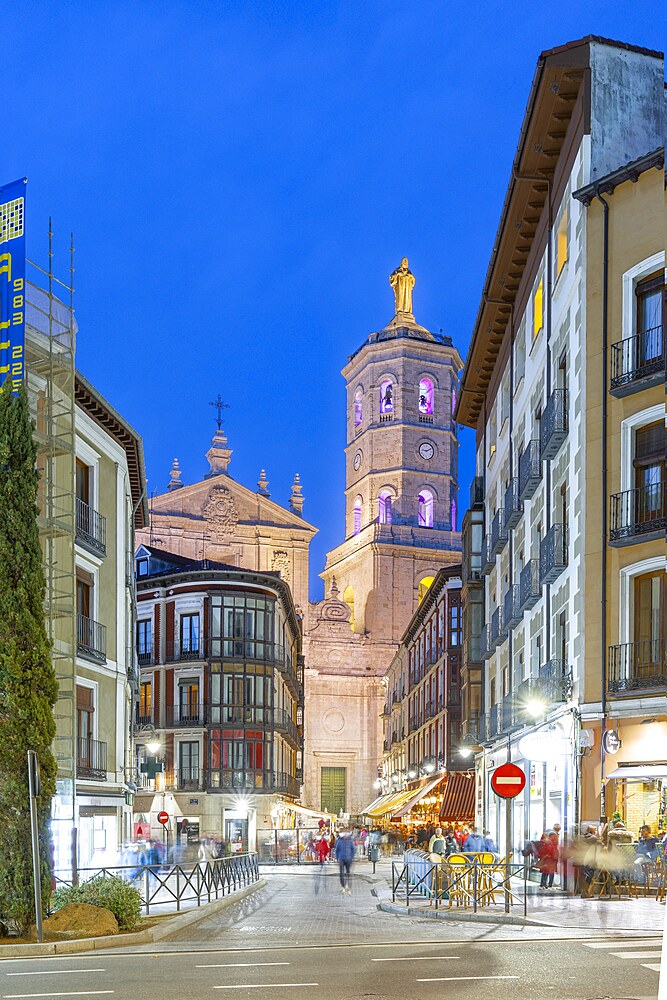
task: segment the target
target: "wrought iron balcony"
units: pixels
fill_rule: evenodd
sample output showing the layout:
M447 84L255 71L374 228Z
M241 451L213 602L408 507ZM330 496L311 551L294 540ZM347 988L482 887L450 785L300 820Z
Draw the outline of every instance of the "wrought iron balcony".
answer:
M566 701L570 694L572 686L572 673L565 661L554 658L539 667L538 677L544 697L551 703L562 702Z
M611 345L610 350L611 372L609 393L618 398L652 387L665 381L665 346L663 328L661 324Z
M499 719L499 706L494 704L491 708L487 718L487 723L486 727L487 731L487 739L490 739L496 736L500 732Z
M539 568L537 559L531 559L526 564L521 571L520 577L519 594L519 606L521 614L533 608L538 601L541 595L541 588L539 580Z
M517 722L517 716L515 700L513 694L504 695L502 702L499 702L497 706L499 731L507 732L521 724Z
M153 724L153 713L152 708L143 707L137 704L135 710L135 725L140 726L147 726Z
M495 647L491 641L491 627L490 623L483 626L481 638L481 655L484 660L488 660L493 653Z
M205 770L198 767L190 766L182 766L180 768L165 772L165 789L170 790L197 791L205 789Z
M667 528L667 484L665 480L610 496L610 543L616 547L648 540L662 536Z
M101 781L107 781L107 743L98 741L87 737L77 737L77 756L76 767L77 777Z
M84 658L101 663L106 662L106 627L102 624L95 621L83 615L77 614L77 653Z
M199 660L203 659L205 655L203 641L198 637L193 637L188 640L184 640L180 642L171 640L166 643L166 662L173 662Z
M521 622L522 616L520 605L520 587L518 584L510 585L504 596L503 605L503 621L505 629L508 631L512 629Z
M90 551L97 555L106 556L106 518L78 497L76 497L76 540Z
M566 525L557 523L552 525L548 532L540 542L540 581L541 585L553 583L560 575L567 565L568 559Z
M540 441L536 439L531 439L519 457L519 498L522 502L533 497L540 483L542 476L542 462L540 456Z
M169 728L185 728L200 727L204 725L206 714L204 704L192 704L194 705L172 706L167 706L166 711L166 726Z
M523 509L523 505L519 497L519 479L516 477L510 480L505 492L504 506L505 526L506 530L513 529L519 523Z
M470 507L477 506L484 504L484 478L481 476L475 476L472 480L470 490Z
M424 716L424 721L427 721L435 717L437 710L436 701L430 701L425 705Z
M508 532L505 523L505 517L503 508L499 508L496 512L493 519L491 529L491 555L496 556L502 551L508 539Z
M275 729L283 733L295 746L300 747L302 742L301 734L293 718L290 713L283 709L274 708L272 713L273 717L273 725ZM270 717L271 710L261 709Z
M482 575L486 576L490 574L495 565L495 557L491 551L491 542L490 535L486 535L482 544Z
M155 651L152 643L140 642L137 645L137 661L140 666L151 665L155 664Z
M555 389L547 401L540 424L540 454L542 460L553 459L559 450L567 435L568 427L568 392L564 389Z
M503 624L503 620L502 607L498 606L494 611L491 618L491 645L494 647L501 645L505 638L506 638L507 632Z
M663 693L667 688L667 645L664 636L656 639L640 641L609 647L608 654L607 688L609 693L623 693L643 690Z

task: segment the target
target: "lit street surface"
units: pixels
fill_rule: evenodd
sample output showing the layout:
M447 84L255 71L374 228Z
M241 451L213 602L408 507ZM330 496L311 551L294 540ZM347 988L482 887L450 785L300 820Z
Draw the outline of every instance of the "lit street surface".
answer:
M331 1000L359 1000L363 997L391 1000L428 1000L445 996L469 998L497 997L536 1000L543 998L657 998L661 939L634 931L606 936L575 927L559 928L433 921L378 912L368 878L356 877L350 897L339 894L335 870L331 867L323 879L313 873L274 872L267 875L268 885L246 899L209 916L156 945L46 959L10 960L0 963L1 1000L23 1000L40 997L112 995L120 1000L229 996L252 997L325 996Z

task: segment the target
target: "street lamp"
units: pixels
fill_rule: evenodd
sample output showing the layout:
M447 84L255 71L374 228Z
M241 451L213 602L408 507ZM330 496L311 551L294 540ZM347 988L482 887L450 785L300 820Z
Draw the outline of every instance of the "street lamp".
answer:
M529 715L536 719L540 717L545 712L545 704L540 700L535 698L527 702L526 709Z
M417 772L413 769L408 770L408 776L411 780L415 778L417 776Z
M153 739L145 744L147 749L151 755L156 755L161 748L161 742L157 739Z
M432 774L435 770L435 764L431 758L423 766L423 770L428 774Z

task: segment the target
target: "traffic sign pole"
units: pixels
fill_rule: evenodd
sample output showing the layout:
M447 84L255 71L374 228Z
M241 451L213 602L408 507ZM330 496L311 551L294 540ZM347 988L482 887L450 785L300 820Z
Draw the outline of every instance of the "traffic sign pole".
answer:
M496 795L506 800L505 830L506 848L505 910L506 914L510 912L511 895L509 882L511 874L511 861L512 825L511 800L522 792L526 783L525 772L519 767L509 761L495 769L491 779L491 786ZM508 746L508 753L512 752Z

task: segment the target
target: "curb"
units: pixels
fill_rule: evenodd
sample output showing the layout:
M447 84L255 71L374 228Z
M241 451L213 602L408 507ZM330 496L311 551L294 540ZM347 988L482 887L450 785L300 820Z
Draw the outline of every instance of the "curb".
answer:
M479 923L513 924L523 926L532 926L545 927L544 923L531 919L508 914L480 913L476 914L472 913L468 914L459 912L455 910L443 909L436 910L412 907L406 907L390 903L380 902L377 906L378 910L401 916L415 916L427 919L433 919Z
M257 882L224 897L174 915L155 926L138 932L89 938L30 944L0 946L0 959L25 958L88 952L113 948L134 946L156 942L219 911L247 897L268 883L261 877Z

